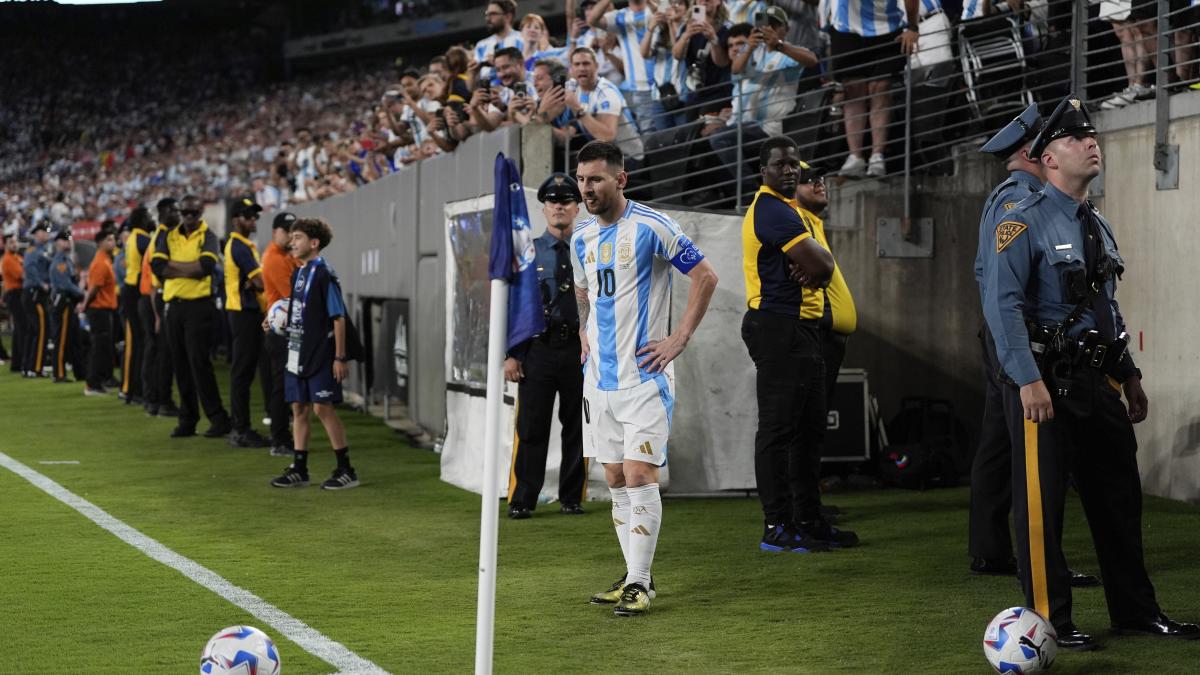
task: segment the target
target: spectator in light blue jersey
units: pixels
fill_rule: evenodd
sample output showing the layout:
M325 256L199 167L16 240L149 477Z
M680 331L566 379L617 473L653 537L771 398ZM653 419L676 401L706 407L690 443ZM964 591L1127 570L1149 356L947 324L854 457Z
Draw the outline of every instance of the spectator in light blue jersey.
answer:
M653 59L644 58L641 47L642 41L648 32L653 13L647 4L647 0L631 0L626 8L618 10L611 9L612 0L599 0L587 14L588 24L614 34L618 42L618 51L623 62L624 78L621 86L629 95L629 101L638 129L642 134L655 130L654 121L662 112L661 103L653 96L654 84Z
M686 93L686 70L684 60L675 58L673 51L676 41L681 39L686 27L688 4L687 0L671 0L665 10L657 12L652 16L649 29L643 37L640 48L644 58L653 62L653 76L655 84L652 94L654 100L658 102L662 110L660 116L654 120L654 127L658 130L665 130L687 123L687 113L683 108L682 98Z

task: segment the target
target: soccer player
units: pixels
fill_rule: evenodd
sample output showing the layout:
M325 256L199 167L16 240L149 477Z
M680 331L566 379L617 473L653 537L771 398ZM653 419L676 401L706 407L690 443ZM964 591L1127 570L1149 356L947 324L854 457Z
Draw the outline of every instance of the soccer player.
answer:
M633 617L647 612L653 594L651 569L662 517L658 480L660 467L666 463L668 438L674 404L673 360L682 352L705 314L718 279L711 265L671 218L626 198L623 193L628 180L621 150L611 142L593 141L583 147L578 157L577 178L587 210L594 216L577 227L571 243L578 312L581 328L581 361L584 366L584 455L602 462L612 495L613 522L626 564L626 574L607 591L591 596L594 604L616 604L614 614ZM692 279L687 305L674 333L668 334L670 266Z
M320 486L328 491L358 487L357 475L350 463L345 430L334 406L342 401L341 383L348 374L346 310L337 277L319 254L332 242L331 226L319 219L298 219L291 227L291 252L303 265L293 276L288 325L288 352L284 384L286 400L293 405L294 462L280 476L272 480L272 486L283 488L306 486L309 481L307 462L310 430L309 414L314 411L325 429L335 453L337 465L331 476Z

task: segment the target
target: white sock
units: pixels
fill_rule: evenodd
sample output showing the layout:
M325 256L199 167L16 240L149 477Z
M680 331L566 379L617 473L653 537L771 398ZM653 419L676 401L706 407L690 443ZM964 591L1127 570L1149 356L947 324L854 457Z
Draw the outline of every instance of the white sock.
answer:
M631 513L631 504L626 488L622 487L617 488L609 487L612 499L612 515L613 523L619 542L623 557L628 568L629 562L629 537Z
M640 583L648 590L651 577L651 568L657 543L662 517L662 506L658 483L653 483L643 486L625 488L629 496L630 509L627 583Z

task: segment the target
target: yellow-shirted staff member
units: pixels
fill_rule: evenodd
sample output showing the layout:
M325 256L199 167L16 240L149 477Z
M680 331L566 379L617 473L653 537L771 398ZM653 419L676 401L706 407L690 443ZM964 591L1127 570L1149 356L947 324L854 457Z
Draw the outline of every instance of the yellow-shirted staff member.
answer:
M229 235L224 251L225 307L232 336L232 363L230 375L230 406L233 430L228 442L235 447L255 448L268 447L269 441L251 427L250 412L250 389L256 370L263 363L262 356L264 333L262 327L265 305L263 270L257 248L252 240L262 208L251 197L243 197L236 202L232 210L232 230Z
M154 273L163 280L167 337L180 397L179 422L170 437L186 437L194 435L199 416L198 398L211 425L204 435L210 439L228 436L233 427L221 400L210 356L209 349L218 315L213 296L212 275L218 262L219 248L217 238L202 219L202 203L196 196L186 196L181 200L179 211L182 217L180 225L157 238L151 264Z
M802 167L794 141L785 137L771 137L762 144L760 154L762 185L744 219L742 228L743 262L748 308L742 323L741 335L755 364L758 425L755 440L755 471L765 524L761 550L804 552L857 544L857 536L833 528L820 513L819 460L825 425L825 381L820 324L824 311L824 289L833 275L835 263L827 249L818 242L794 199Z
M178 226L180 219L177 201L172 198L163 198L155 204L159 223L150 236L150 242L141 262L138 312L143 331L142 389L146 413L152 416L177 417L180 412L171 399L173 368L167 343L164 317L165 311L161 281L154 273L151 267L151 261L159 239L164 238L169 230Z
M124 349L122 357L122 377L120 391L126 404L141 403L144 397L142 370L143 353L145 349L144 328L139 310L141 296L140 285L143 267L142 262L151 241L151 234L155 228L154 220L145 206L137 206L129 216L130 233L124 244L125 273L119 299L123 318L124 340Z

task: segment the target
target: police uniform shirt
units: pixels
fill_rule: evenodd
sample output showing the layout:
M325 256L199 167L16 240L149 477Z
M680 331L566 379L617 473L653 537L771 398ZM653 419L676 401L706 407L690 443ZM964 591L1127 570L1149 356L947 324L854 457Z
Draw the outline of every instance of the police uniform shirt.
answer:
M825 312L825 299L822 290L805 288L790 278L787 251L806 239L813 237L813 233L800 214L797 202L764 185L759 190L743 221L742 232L743 267L748 307L802 319L820 320Z
M153 259L180 262L201 262L205 258L209 258L215 267L218 260L218 238L209 230L206 222L201 221L196 229L185 236L181 226L171 229L163 236L158 237ZM213 276L209 274L198 279L190 278L168 278L163 280L164 300L168 302L175 299L190 300L213 297Z
M1086 260L1085 246L1087 240L1085 215L1093 216L1101 239L1097 254L1106 257L1119 271L1123 266L1110 225L1087 203L1081 204L1048 183L1043 191L1032 195L1008 212L994 230L995 261L988 269L984 285L984 314L995 341L999 360L1008 376L1020 386L1042 379L1030 348L1026 318L1042 325L1054 325L1064 320L1082 299L1078 291L1072 291L1070 280L1105 261ZM1068 337L1075 337L1087 330L1098 329L1106 341L1124 330L1124 322L1115 299L1115 273L1101 287L1097 300L1085 308L1078 322L1069 330ZM1105 315L1098 316L1095 308L1103 306Z
M52 243L48 241L41 245L31 246L25 255L23 263L24 267L24 275L23 288L40 288L44 285L48 285L50 281L50 273L51 259L48 248Z
M977 255L975 261L975 276L982 297L982 285L987 266L995 257L995 230L1000 220L1019 203L1030 195L1043 189L1043 184L1038 178L1024 171L1017 170L1012 172L1010 176L994 188L985 202L980 219Z
M224 269L225 273L224 284L225 309L232 311L265 311L265 295L257 293L249 282L263 272L256 245L238 232L233 232L229 237L224 250Z
M55 253L52 263L50 273L51 288L54 293L63 294L70 299L77 301L83 298L84 294L75 281L74 266L71 260L69 252L61 251Z
M856 330L857 324L856 307L852 295L839 266L835 261L833 273L829 283L824 289L815 289L815 293L823 293L824 303L824 313L820 321L820 326L842 335L850 335ZM819 243L832 253L825 234L822 219L800 206L798 210L806 225Z
M534 240L535 252L535 261L548 327L557 324L567 324L578 328L578 314L573 284L573 271L570 260L570 241L557 239L548 231Z

